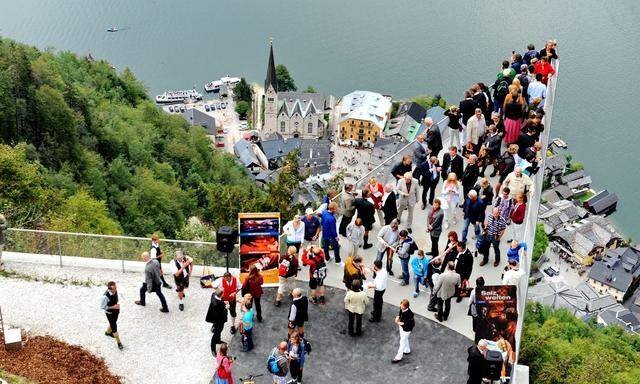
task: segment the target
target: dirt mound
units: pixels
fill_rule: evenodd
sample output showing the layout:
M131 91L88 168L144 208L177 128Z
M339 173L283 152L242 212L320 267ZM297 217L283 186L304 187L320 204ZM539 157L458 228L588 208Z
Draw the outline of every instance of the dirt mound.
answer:
M82 347L70 345L48 336L30 337L25 347L20 352L5 352L0 344L0 367L6 371L40 383L55 384L122 384L122 380L110 372L104 360L93 355ZM4 337L0 331L0 340ZM27 339L23 335L23 340Z

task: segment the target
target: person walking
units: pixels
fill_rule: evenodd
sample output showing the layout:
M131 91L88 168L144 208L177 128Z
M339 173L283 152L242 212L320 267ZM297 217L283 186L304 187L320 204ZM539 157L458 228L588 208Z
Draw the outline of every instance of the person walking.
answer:
M213 384L232 384L234 383L231 371L234 362L234 358L228 356L228 345L225 343L221 343L220 347L217 354L215 354L216 360L216 364L217 368L215 369L214 378Z
M409 285L410 281L409 263L412 253L417 247L414 242L414 241L409 235L407 230L401 230L399 233L398 245L396 249L396 253L400 262L402 271L402 280L400 284L401 286L405 286Z
M289 369L292 379L288 384L302 383L303 371L307 353L304 341L297 332L293 332L291 335L287 344L287 354L289 362Z
M308 315L308 301L307 297L303 295L300 288L295 288L293 291L293 299L292 303L290 307L288 318L288 329L289 337L295 330L300 336L304 337L304 323L309 320Z
M324 283L327 273L327 268L324 253L321 248L312 245L303 251L302 260L303 265L309 266L309 285L311 297L311 304L325 304L325 288Z
M456 216L456 209L461 200L464 196L462 193L462 185L458 182L456 174L452 172L449 175L443 185L442 190L442 203L444 211L444 228L448 229L450 225L454 225L457 223Z
M395 184L393 183L387 183L385 186L385 193L383 197L382 209L384 216L384 225L389 225L392 221L397 219L398 216L396 195L394 190Z
M318 244L318 240L321 232L321 225L320 220L314 212L312 208L307 208L305 211L305 216L301 220L304 224L305 228L305 232L303 246L305 247L311 244Z
M157 259L151 259L149 252L143 252L142 257L145 263L145 279L140 289L140 299L134 303L141 306L146 306L146 293L155 293L159 298L161 305L160 311L167 314L169 311L166 301L161 289L162 288L161 271L160 265Z
M267 362L269 371L272 375L272 380L273 384L287 384L286 378L289 372L289 360L287 352L288 346L287 341L281 341L271 352L268 358Z
M322 247L327 261L330 261L330 247L333 247L334 255L335 264L341 264L340 253L340 245L339 245L335 214L337 210L337 204L334 202L330 202L325 210L321 214L322 236ZM346 233L346 223L345 225L345 235Z
M230 317L232 322L230 331L232 335L236 333L237 329L236 330L235 322L237 314L236 309L236 300L237 294L240 290L240 286L236 277L229 272L225 272L221 280L221 287L223 291L221 298L225 303L228 309Z
M221 298L222 293L222 289L218 287L219 288L214 288L210 301L205 321L212 324L211 330L212 334L211 343L211 350L212 354L216 355L216 345L222 343L221 339L221 335L224 325L228 319L227 311L224 303Z
M460 287L465 288L468 286L470 277L472 273L474 261L473 255L472 255L465 242L457 242L456 249L457 253L454 260L455 268L455 272L459 275L460 279ZM460 296L456 298L456 302L461 302L462 298Z
M373 268L374 278L373 282L368 284L368 289L374 289L373 308L369 322L380 322L381 320L383 301L383 297L386 290L388 277L387 273L385 269L383 269L383 265L381 260L375 260L373 264Z
M350 256L354 257L358 255L358 251L360 247L362 247L364 243L365 229L362 223L362 219L358 217L355 221L351 223L347 226L346 235L348 241L351 247Z
M298 260L296 248L293 246L289 246L285 255L279 255L278 266L278 288L274 304L277 308L280 306L283 295L287 293L291 294L293 292L296 278L298 271Z
M351 285L351 289L348 290L344 298L345 308L348 314L348 332L349 336L361 336L362 332L362 317L365 311L368 300L366 292L362 290L362 281L357 279L352 281ZM354 328L354 322L355 324L355 331Z
M301 245L304 240L305 230L305 224L301 220L299 215L294 215L293 219L285 224L283 228L283 232L285 236L285 240L287 247L294 246L298 253Z
M350 181L345 181L344 190L340 197L339 202L339 212L341 216L340 225L339 223L338 233L343 236L346 236L346 228L353 218L355 214L355 197L353 192L354 184Z
M404 355L409 355L411 352L409 339L412 331L415 325L414 315L409 306L409 302L407 299L403 299L400 304L399 314L395 317L395 322L398 326L400 339L398 351L395 357L392 361L392 363L397 363L401 361Z
M172 287L165 281L164 277L164 273L162 269L162 263L163 253L160 247L159 241L160 240L158 235L154 234L151 239L151 247L149 253L152 260L157 260L160 267L160 279L162 283L163 288L171 289Z
M120 309L119 298L116 283L111 281L107 283L107 289L102 296L101 309L105 312L109 325L104 335L114 338L116 340L117 346L121 351L124 348L119 335L117 325Z
M432 207L429 213L427 223L427 232L429 233L431 244L431 248L430 252L426 252L426 254L436 257L439 255L439 238L442 232L442 228L444 219L444 212L441 208L441 199L434 199Z
M381 260L385 259L386 263L386 271L393 277L392 267L393 261L393 254L398 243L399 235L399 227L398 222L395 220L381 228L377 235L377 253L376 260Z
M361 221L364 228L363 243L363 249L368 249L373 246L368 241L370 232L375 222L375 208L374 204L370 200L370 192L367 188L361 191L361 197L355 199L354 204L356 208L356 215Z
M415 288L413 295L414 298L418 297L420 292L419 293L420 285L428 286L427 277L429 266L429 259L425 257L424 250L418 250L417 256L411 260L411 266L414 274L414 278Z
M263 288L264 280L259 270L255 264L252 264L250 267L248 276L246 278L242 286L242 293L249 293L252 299L251 300L252 304L256 311L257 321L261 323L263 320L261 306L261 298L263 294Z
M189 281L193 268L193 259L184 255L182 250L176 250L176 256L171 263L171 271L174 277L174 281L176 285L176 289L179 301L179 310L184 311L184 305L185 291L189 286Z
M500 263L500 241L506 228L506 222L500 215L499 208L493 208L492 213L486 221L484 226L486 235L494 249L494 267L497 267ZM488 263L488 252L486 252L480 265L480 267Z
M454 262L449 262L446 267L446 271L438 276L435 282L434 291L435 294L438 299L437 307L438 311L436 315L436 319L441 322L442 322L447 320L450 312L451 298L455 295L456 287L460 285L460 276L455 271L455 266Z
M398 203L398 220L401 221L403 212L407 209L408 213L406 227L408 232L411 233L412 231L413 215L415 206L418 200L418 181L412 176L412 172L406 172L403 178L398 180L396 187L399 196Z

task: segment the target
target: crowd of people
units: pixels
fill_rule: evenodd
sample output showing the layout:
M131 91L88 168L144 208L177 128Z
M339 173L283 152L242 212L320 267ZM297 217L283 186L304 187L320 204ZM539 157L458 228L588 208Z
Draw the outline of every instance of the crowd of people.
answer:
M554 41L550 41L538 52L531 43L522 54L514 52L510 60L502 62L493 84L473 83L458 105L447 108L448 127L440 127L429 118L424 119L424 133L418 135L408 154L392 167L385 183L372 176L359 190L355 182L347 179L340 194L330 193L318 210L307 208L303 216L296 216L282 227L287 247L278 260L278 288L273 305L280 307L285 300L289 303L286 319L286 339L276 345L265 359L274 383L302 382L302 371L312 347L305 337L305 323L311 320L308 306L326 304L325 282L331 260L343 270L346 333L351 337L363 336L363 318L369 306L368 289L374 294L369 323L381 323L384 298L390 276L399 273L399 285L410 287L407 293L415 298L425 291L429 292L427 311L433 311L438 322L448 322L453 300L460 302L466 297L472 330L477 331L476 289L488 283L518 286L525 273L519 266L528 253L523 231L528 202L535 190L533 175L539 170L543 147L541 140L547 84L554 71L551 61L557 58ZM252 349L255 321L262 323L262 276L256 266L252 266L243 282L228 272L215 285L206 319L212 326L211 352L216 356L215 384L233 383L231 371L234 361L228 355L228 345L221 340L223 326L231 320L231 334L240 333L244 352ZM487 353L498 351L504 356L500 376L508 376L514 359L513 346L506 340L486 340L477 338L469 351L469 383L479 383L490 375ZM146 293L154 293L159 297L162 312L169 312L161 287L168 287L160 263L163 255L155 236L149 251L142 254L146 265L138 305L144 306ZM391 363L398 363L411 353L410 338L415 322L409 300L402 299L394 321L398 328L399 348ZM192 260L178 251L170 264L178 294L180 311L184 309L185 294L192 271ZM111 282L101 304L110 324L106 334L113 337L122 348L116 325L119 308L115 283ZM486 266L493 252L493 268L501 267L501 243L508 242L506 267L500 271L503 281L487 281L482 275L470 282L474 268ZM308 295L295 283L302 268L308 268ZM375 258L370 266L365 262L362 251L375 247ZM413 237L417 230L426 231L428 240L420 245ZM416 210L426 210L426 221L413 220ZM446 237L446 246L440 247L443 232ZM394 270L394 261L401 267Z

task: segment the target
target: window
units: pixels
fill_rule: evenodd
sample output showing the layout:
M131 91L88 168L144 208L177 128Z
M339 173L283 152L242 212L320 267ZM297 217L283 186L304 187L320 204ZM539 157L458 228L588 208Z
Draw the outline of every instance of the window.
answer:
M314 123L310 122L308 124L308 132L309 134L313 133L313 124Z
M273 97L269 97L268 100L269 102L273 102L274 100L274 98Z
M281 132L285 132L285 123L283 120L280 124L280 128Z

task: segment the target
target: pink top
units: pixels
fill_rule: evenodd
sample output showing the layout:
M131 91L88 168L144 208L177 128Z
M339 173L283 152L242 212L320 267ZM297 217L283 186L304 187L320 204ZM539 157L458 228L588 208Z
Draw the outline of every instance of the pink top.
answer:
M233 362L229 358L218 353L216 356L216 359L218 364L218 368L216 372L217 377L221 379L227 379L229 384L233 384L233 378L231 374L231 369Z

